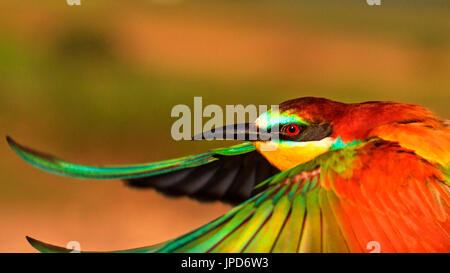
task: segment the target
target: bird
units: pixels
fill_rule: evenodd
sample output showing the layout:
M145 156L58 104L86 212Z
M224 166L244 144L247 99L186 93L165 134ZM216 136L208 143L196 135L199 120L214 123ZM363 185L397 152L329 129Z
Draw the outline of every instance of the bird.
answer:
M88 166L71 163L48 154L28 148L7 137L10 147L27 162L50 173L82 179L121 179L130 187L155 189L163 194L173 196L185 196L201 201L220 201L234 205L229 212L206 224L177 238L149 246L123 250L118 252L172 253L216 253L291 253L430 252L450 252L450 122L422 106L404 103L373 101L358 103L344 103L318 97L304 97L280 103L277 111L269 110L244 126L240 132L246 136L242 143L230 147L213 149L203 153L152 163L117 166ZM32 246L42 252L69 252L70 250L27 237ZM237 134L236 125L228 125L221 128L224 133ZM277 136L263 139L263 134Z

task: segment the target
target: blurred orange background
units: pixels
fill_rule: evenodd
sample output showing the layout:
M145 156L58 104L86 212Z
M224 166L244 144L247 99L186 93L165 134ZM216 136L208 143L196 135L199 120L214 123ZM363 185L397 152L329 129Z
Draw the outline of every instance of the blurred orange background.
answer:
M450 3L446 1L382 1L380 6L368 6L365 0L337 1L205 1L155 0L151 1L81 0L81 6L70 6L64 0L42 1L0 1L0 133L11 136L22 143L76 162L88 164L123 164L156 161L204 151L212 147L225 146L231 143L174 141L169 132L174 119L169 116L172 106L179 104L193 105L193 96L203 96L203 104L277 104L285 100L305 96L319 96L347 102L375 100L390 100L425 105L446 119L450 116ZM144 191L127 188L119 181L85 181L55 176L31 167L12 152L4 140L0 145L0 252L35 252L25 240L25 234L63 247L70 241L79 241L83 250L112 250L132 248L157 243L185 233L219 216L231 207L218 203L200 203L184 198L167 198L151 190Z

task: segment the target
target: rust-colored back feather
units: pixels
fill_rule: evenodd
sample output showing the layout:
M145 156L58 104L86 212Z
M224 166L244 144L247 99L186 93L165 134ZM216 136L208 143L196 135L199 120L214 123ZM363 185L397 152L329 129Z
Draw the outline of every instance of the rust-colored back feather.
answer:
M385 140L398 142L401 146L412 150L416 153L424 158L433 162L436 162L444 166L450 166L450 128L443 122L439 122L434 119L425 119L425 120L408 123L392 123L375 128L371 133L372 136L376 136Z

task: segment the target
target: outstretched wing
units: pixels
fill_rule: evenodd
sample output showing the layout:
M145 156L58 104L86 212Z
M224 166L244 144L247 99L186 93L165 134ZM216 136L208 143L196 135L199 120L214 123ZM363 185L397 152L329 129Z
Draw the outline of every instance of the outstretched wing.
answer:
M196 230L178 238L158 245L129 250L131 252L371 252L450 252L450 194L448 170L432 164L395 143L378 140L372 140L368 142L329 152L311 161L276 175L257 186L265 189L223 216ZM68 251L31 239L32 246L41 251Z
M219 200L233 204L237 204L247 199L256 193L254 186L258 183L268 178L279 171L274 167L261 155L257 152L252 144L248 142L227 148L214 149L206 153L169 160L151 163L121 166L87 166L70 163L53 156L22 146L7 136L7 141L14 151L26 161L35 166L49 172L65 176L88 179L124 179L127 185L140 188L153 188L167 195L186 195L196 199L207 201Z

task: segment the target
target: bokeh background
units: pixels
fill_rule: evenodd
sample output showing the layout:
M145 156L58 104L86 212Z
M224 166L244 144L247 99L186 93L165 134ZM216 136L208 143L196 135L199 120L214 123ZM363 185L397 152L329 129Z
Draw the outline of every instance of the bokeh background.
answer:
M157 0L151 1L81 0L81 6L68 6L66 0L42 1L0 1L0 132L2 136L10 135L20 142L76 162L91 164L118 164L154 161L200 152L225 143L173 141L169 131L174 120L170 116L171 108L177 104L193 105L193 96L203 96L203 104L276 104L288 99L305 96L321 96L348 102L375 100L389 100L421 104L450 119L450 1L382 1L381 6L368 6L365 0L333 1L205 1ZM51 175L31 167L14 154L3 139L0 143L0 252L35 252L24 239L25 234L60 246L77 239L84 250L111 250L138 247L160 242L182 234L217 217L228 210L229 206L218 203L200 203L184 198L167 198L151 190L143 191L127 188L119 181L83 181Z

